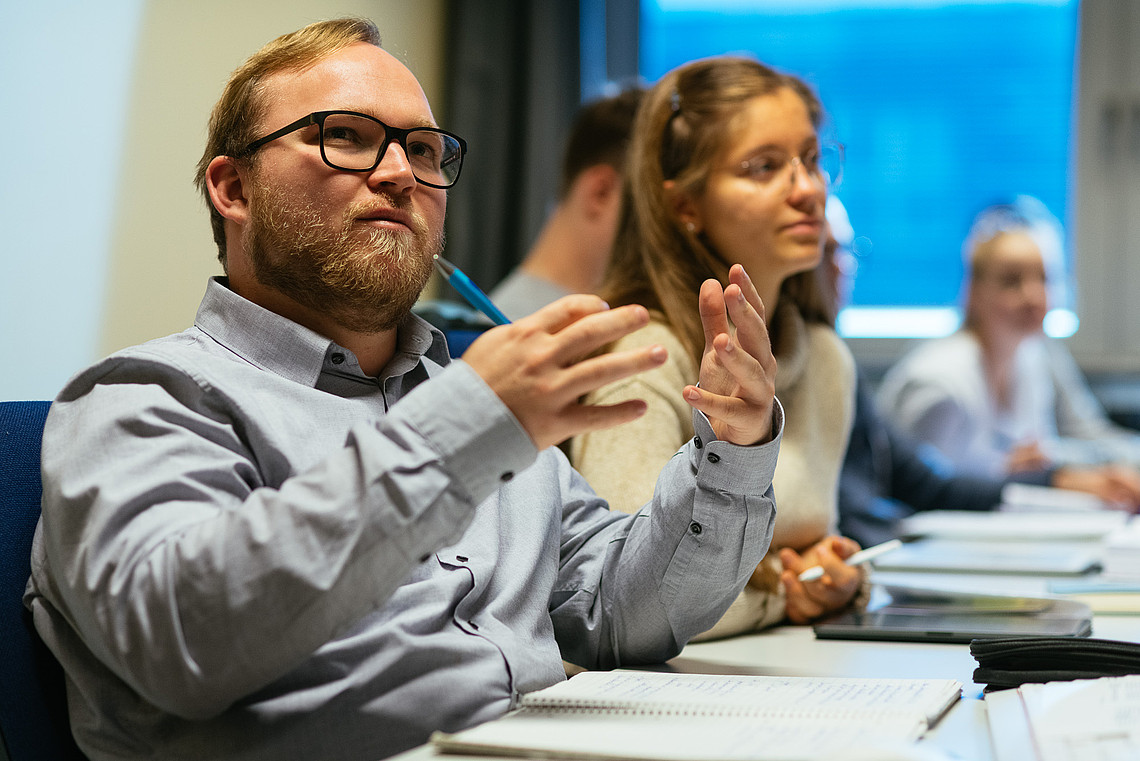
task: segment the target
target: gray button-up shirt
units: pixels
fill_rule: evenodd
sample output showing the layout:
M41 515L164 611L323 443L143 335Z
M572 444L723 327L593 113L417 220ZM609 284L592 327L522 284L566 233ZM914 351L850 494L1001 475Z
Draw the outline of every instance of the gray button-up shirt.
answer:
M396 354L378 379L363 375L351 351L239 297L218 280L210 282L193 329L117 353L72 379L51 408L43 443L44 498L26 600L40 633L67 671L70 714L76 738L92 759L378 759L424 742L433 730L454 730L501 715L524 693L564 679L562 659L593 669L659 662L674 655L691 636L711 626L737 594L769 544L775 512L770 488L779 442L745 448L714 440L706 420L697 416L702 448L690 441L666 467L653 502L635 517L610 512L555 447L539 453L509 411L465 362L448 362L443 336L412 315L400 326Z

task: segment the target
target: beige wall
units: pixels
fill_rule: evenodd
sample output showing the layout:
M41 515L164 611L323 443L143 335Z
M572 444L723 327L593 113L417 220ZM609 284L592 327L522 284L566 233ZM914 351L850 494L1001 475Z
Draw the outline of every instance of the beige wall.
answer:
M375 20L383 35L385 48L405 61L419 78L433 104L441 103L443 56L442 0L364 0L328 2L320 0L200 0L191 2L151 0L144 2L130 96L126 146L113 215L104 313L97 355L186 328L191 323L208 276L220 272L205 206L192 184L194 168L202 150L207 116L230 72L265 41L316 20L343 15L361 15ZM443 117L437 104L435 117Z

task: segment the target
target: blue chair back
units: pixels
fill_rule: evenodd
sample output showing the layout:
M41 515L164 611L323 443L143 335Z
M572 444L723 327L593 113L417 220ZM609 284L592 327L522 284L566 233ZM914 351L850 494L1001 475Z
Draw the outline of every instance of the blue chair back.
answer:
M39 518L41 494L40 459L42 433L50 402L30 401L26 402L0 402L0 644L0 738L11 761L57 760L84 759L73 740L67 721L62 669L34 632L29 614L21 601L30 572L30 549L35 528Z
M438 300L424 300L414 305L413 312L427 321L444 333L447 343L450 357L458 359L475 339L492 326L487 318L468 305L452 301Z
M448 345L449 355L453 358L459 358L476 339L484 332L485 329L448 329L443 331Z

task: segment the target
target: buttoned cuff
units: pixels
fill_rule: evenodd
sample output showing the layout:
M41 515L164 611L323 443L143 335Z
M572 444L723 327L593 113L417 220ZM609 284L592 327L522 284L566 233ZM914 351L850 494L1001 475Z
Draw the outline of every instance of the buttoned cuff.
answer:
M417 430L439 451L446 466L456 480L466 488L474 504L481 502L516 474L533 463L538 453L530 437L507 407L477 373L461 360L454 360L446 369L403 399L399 408Z
M742 494L763 495L772 483L785 421L783 407L776 398L773 405L773 438L764 444L744 446L717 439L708 418L701 412L694 410L693 419L695 435L689 450L690 463L703 487Z

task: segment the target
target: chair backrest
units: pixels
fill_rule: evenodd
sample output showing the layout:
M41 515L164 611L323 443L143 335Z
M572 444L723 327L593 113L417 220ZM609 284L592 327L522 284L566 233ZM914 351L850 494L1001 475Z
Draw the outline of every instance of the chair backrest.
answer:
M28 402L0 402L0 736L10 761L31 761L35 759L83 759L68 729L64 698L62 669L36 635L21 599L30 573L30 547L40 512L41 487L40 462L42 433L50 402L32 401Z
M443 331L448 345L449 355L453 358L459 358L467 349L482 333L485 329L450 329Z

